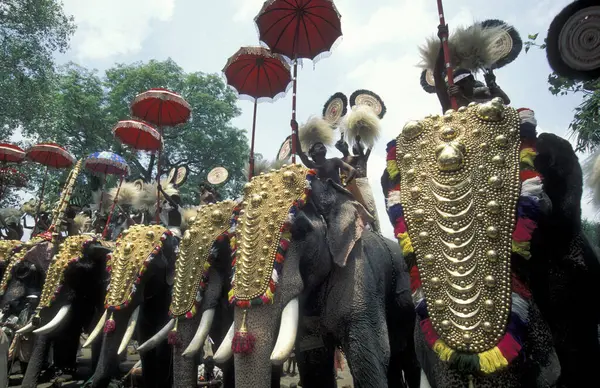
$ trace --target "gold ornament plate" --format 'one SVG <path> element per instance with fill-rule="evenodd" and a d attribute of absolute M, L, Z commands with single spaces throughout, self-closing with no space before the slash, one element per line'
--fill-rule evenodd
<path fill-rule="evenodd" d="M 0 240 L 0 262 L 4 262 L 11 259 L 11 251 L 15 248 L 24 243 L 18 240 Z"/>
<path fill-rule="evenodd" d="M 281 236 L 280 230 L 283 224 L 288 221 L 289 211 L 295 201 L 303 195 L 306 184 L 306 176 L 309 170 L 302 166 L 297 164 L 289 166 L 284 166 L 282 169 L 255 177 L 244 188 L 245 194 L 236 229 L 237 250 L 233 291 L 235 299 L 239 301 L 249 301 L 266 293 L 272 275 L 275 259 Z"/>
<path fill-rule="evenodd" d="M 206 263 L 210 255 L 213 244 L 218 237 L 229 229 L 233 210 L 236 206 L 236 202 L 228 200 L 200 207 L 191 226 L 184 234 L 180 247 L 179 255 L 176 262 L 172 301 L 170 309 L 173 316 L 181 316 L 192 310 Z"/>
<path fill-rule="evenodd" d="M 93 237 L 88 235 L 76 235 L 67 237 L 64 242 L 60 245 L 58 253 L 54 257 L 50 265 L 47 273 L 45 282 L 43 287 L 38 309 L 50 306 L 54 295 L 58 287 L 63 283 L 64 273 L 70 261 L 81 256 L 82 254 L 82 247 L 84 243 L 93 239 Z"/>
<path fill-rule="evenodd" d="M 408 231 L 414 250 L 431 321 L 435 330 L 447 345 L 456 350 L 468 352 L 480 352 L 494 347 L 504 334 L 510 310 L 511 294 L 510 264 L 512 235 L 516 214 L 516 205 L 520 193 L 519 162 L 520 141 L 518 112 L 495 99 L 488 103 L 461 108 L 458 112 L 449 111 L 443 117 L 435 116 L 416 122 L 408 122 L 397 139 L 397 165 L 400 170 L 403 184 L 401 196 Z"/>
<path fill-rule="evenodd" d="M 122 232 L 122 235 L 118 241 L 109 263 L 111 270 L 111 276 L 105 304 L 108 306 L 119 306 L 128 302 L 132 287 L 137 278 L 138 274 L 142 269 L 145 262 L 153 252 L 156 246 L 162 246 L 161 238 L 167 229 L 158 225 L 134 225 Z"/>
<path fill-rule="evenodd" d="M 0 295 L 3 295 L 6 290 L 12 275 L 12 270 L 15 265 L 19 262 L 24 259 L 25 255 L 35 246 L 38 244 L 46 242 L 47 241 L 39 237 L 35 237 L 22 244 L 23 246 L 20 250 L 9 258 L 10 259 L 6 265 L 2 279 L 0 283 Z"/>

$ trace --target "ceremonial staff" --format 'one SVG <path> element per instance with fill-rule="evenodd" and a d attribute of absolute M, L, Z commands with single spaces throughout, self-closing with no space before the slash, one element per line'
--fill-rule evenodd
<path fill-rule="evenodd" d="M 453 70 L 450 61 L 450 53 L 449 49 L 448 42 L 449 33 L 447 27 L 441 35 L 442 44 L 444 55 L 444 59 L 446 71 L 448 82 L 448 86 L 454 85 L 453 76 Z M 442 0 L 437 0 L 437 4 L 440 21 L 440 29 L 446 26 L 443 8 Z M 450 101 L 452 109 L 456 110 L 458 106 L 456 100 L 455 96 L 450 96 Z"/>

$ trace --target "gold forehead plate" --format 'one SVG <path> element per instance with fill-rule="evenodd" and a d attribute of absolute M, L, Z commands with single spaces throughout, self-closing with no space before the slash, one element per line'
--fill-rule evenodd
<path fill-rule="evenodd" d="M 182 316 L 192 310 L 204 271 L 211 265 L 208 261 L 213 244 L 217 238 L 229 229 L 233 210 L 236 206 L 236 202 L 228 200 L 200 207 L 191 226 L 185 233 L 181 242 L 179 254 L 175 267 L 175 276 L 172 301 L 170 309 L 173 316 Z"/>
<path fill-rule="evenodd" d="M 93 239 L 93 236 L 85 235 L 68 236 L 60 246 L 58 252 L 54 257 L 48 269 L 39 304 L 39 308 L 49 307 L 52 302 L 52 298 L 57 290 L 62 284 L 64 279 L 64 273 L 70 261 L 73 259 L 79 258 L 82 254 L 82 248 L 84 243 Z"/>
<path fill-rule="evenodd" d="M 1 280 L 0 285 L 0 295 L 3 295 L 7 288 L 12 275 L 12 269 L 16 264 L 24 259 L 26 254 L 35 246 L 40 243 L 46 242 L 46 240 L 39 237 L 35 237 L 22 244 L 22 246 L 20 250 L 8 258 L 8 261 L 5 267 L 4 273 Z M 19 246 L 17 244 L 15 247 Z"/>
<path fill-rule="evenodd" d="M 255 177 L 245 187 L 244 200 L 236 228 L 236 234 L 237 248 L 233 291 L 236 301 L 249 301 L 266 293 L 272 274 L 281 236 L 281 228 L 288 219 L 290 209 L 297 200 L 303 195 L 306 184 L 306 177 L 309 170 L 301 165 L 285 166 L 279 170 Z"/>
<path fill-rule="evenodd" d="M 517 203 L 520 192 L 519 167 L 520 135 L 518 112 L 495 101 L 486 104 L 475 105 L 441 116 L 430 117 L 418 122 L 410 122 L 398 137 L 396 161 L 402 177 L 401 199 L 408 231 L 414 250 L 431 321 L 435 330 L 443 341 L 453 349 L 468 352 L 480 352 L 494 347 L 504 334 L 510 310 L 511 292 L 510 262 L 512 237 Z"/>
<path fill-rule="evenodd" d="M 108 264 L 111 269 L 111 275 L 109 289 L 106 296 L 105 303 L 108 306 L 119 306 L 129 302 L 130 293 L 139 273 L 143 270 L 144 262 L 150 257 L 156 246 L 162 246 L 161 238 L 167 229 L 159 225 L 133 225 L 122 233 L 121 237 L 117 241 L 116 247 Z"/>

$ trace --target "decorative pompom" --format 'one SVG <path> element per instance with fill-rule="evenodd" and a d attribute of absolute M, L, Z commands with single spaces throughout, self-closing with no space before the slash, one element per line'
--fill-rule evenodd
<path fill-rule="evenodd" d="M 357 135 L 361 137 L 361 142 L 369 148 L 371 149 L 380 136 L 381 132 L 381 126 L 379 117 L 376 114 L 369 106 L 363 105 L 357 105 L 352 108 L 350 113 L 346 116 L 342 123 L 344 133 L 349 144 L 353 144 Z"/>
<path fill-rule="evenodd" d="M 327 146 L 333 145 L 334 139 L 334 135 L 333 130 L 329 123 L 321 117 L 313 116 L 300 128 L 298 133 L 303 153 L 304 152 L 308 152 L 313 145 L 320 142 Z"/>
<path fill-rule="evenodd" d="M 104 333 L 111 333 L 115 331 L 116 325 L 115 321 L 112 319 L 112 315 L 111 314 L 111 318 L 107 320 L 104 326 L 104 330 L 103 328 Z"/>
<path fill-rule="evenodd" d="M 175 347 L 180 347 L 181 345 L 181 339 L 177 331 L 173 330 L 168 333 L 168 341 L 169 345 L 171 345 Z"/>

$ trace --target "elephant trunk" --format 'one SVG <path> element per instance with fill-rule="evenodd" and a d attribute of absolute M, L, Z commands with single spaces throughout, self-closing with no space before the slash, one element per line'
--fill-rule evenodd
<path fill-rule="evenodd" d="M 39 335 L 35 337 L 35 345 L 28 364 L 27 369 L 24 375 L 21 387 L 26 388 L 36 388 L 38 385 L 37 380 L 42 370 L 43 363 L 47 358 L 49 347 L 48 335 Z"/>
<path fill-rule="evenodd" d="M 127 328 L 125 324 L 129 317 L 128 310 L 124 311 L 115 311 L 112 316 L 116 323 L 114 331 L 108 332 L 104 332 L 102 340 L 102 345 L 98 362 L 91 380 L 91 388 L 106 388 L 113 377 L 117 377 L 119 373 L 119 363 L 118 350 Z"/>
<path fill-rule="evenodd" d="M 178 377 L 174 379 L 174 388 L 184 388 L 195 387 L 197 384 L 197 363 L 195 357 L 185 357 L 181 352 L 183 348 L 176 345 L 173 347 L 173 374 Z M 198 315 L 192 319 L 179 319 L 177 331 L 180 344 L 184 346 L 192 341 L 201 318 Z"/>
<path fill-rule="evenodd" d="M 272 362 L 276 365 L 282 364 L 289 356 L 293 348 L 297 329 L 298 317 L 298 299 L 292 299 L 283 310 L 286 314 L 280 314 L 280 310 L 277 305 L 264 305 L 247 311 L 246 324 L 249 333 L 255 337 L 254 349 L 249 353 L 245 354 L 239 353 L 234 355 L 235 375 L 235 388 L 269 388 L 274 383 L 279 386 L 278 381 L 273 380 L 277 377 L 272 374 Z M 235 308 L 235 327 L 240 329 L 243 319 L 243 309 Z M 231 346 L 231 341 L 224 340 L 218 352 L 224 351 L 223 346 Z M 281 330 L 276 342 L 275 340 L 277 330 L 281 325 Z"/>

